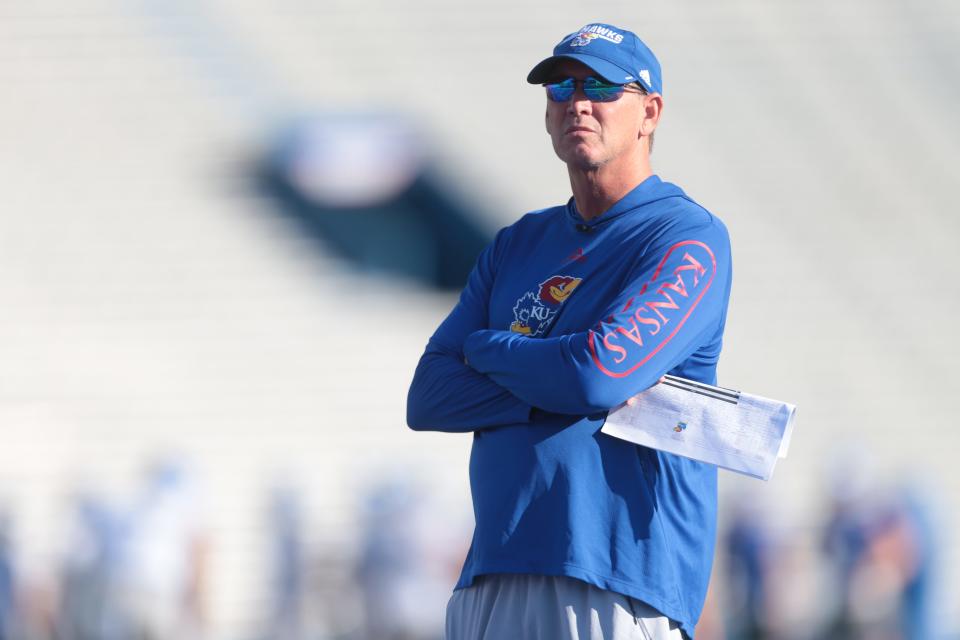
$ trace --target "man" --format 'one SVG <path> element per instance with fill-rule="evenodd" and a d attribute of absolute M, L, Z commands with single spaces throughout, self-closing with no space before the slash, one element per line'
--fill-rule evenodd
<path fill-rule="evenodd" d="M 634 33 L 608 24 L 591 24 L 564 38 L 528 75 L 528 82 L 547 87 L 546 127 L 557 155 L 567 165 L 573 196 L 567 204 L 533 212 L 501 231 L 480 257 L 457 306 L 434 333 L 418 365 L 408 398 L 408 422 L 413 429 L 474 432 L 470 472 L 476 527 L 470 551 L 447 612 L 447 640 L 475 639 L 691 638 L 704 601 L 714 550 L 716 509 L 716 468 L 600 434 L 607 411 L 655 384 L 665 372 L 714 384 L 731 280 L 729 239 L 722 223 L 678 189 L 653 174 L 650 164 L 651 141 L 663 108 L 661 70 L 655 56 Z"/>

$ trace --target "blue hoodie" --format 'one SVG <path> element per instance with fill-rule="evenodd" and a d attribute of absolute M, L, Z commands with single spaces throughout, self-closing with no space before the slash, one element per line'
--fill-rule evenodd
<path fill-rule="evenodd" d="M 480 257 L 455 308 L 432 336 L 419 363 L 408 396 L 408 424 L 414 429 L 474 433 L 469 473 L 477 528 L 457 588 L 468 587 L 476 576 L 494 573 L 523 573 L 567 576 L 644 601 L 675 621 L 690 638 L 703 605 L 711 569 L 716 531 L 716 468 L 600 434 L 607 411 L 656 383 L 665 372 L 714 385 L 731 282 L 730 242 L 723 223 L 684 194 L 681 189 L 652 175 L 601 215 L 585 223 L 573 203 L 533 212 L 501 231 Z"/>

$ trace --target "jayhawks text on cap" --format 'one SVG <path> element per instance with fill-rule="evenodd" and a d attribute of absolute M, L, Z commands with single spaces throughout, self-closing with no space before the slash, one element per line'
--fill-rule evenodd
<path fill-rule="evenodd" d="M 553 48 L 553 55 L 538 63 L 528 74 L 527 81 L 532 84 L 542 84 L 550 80 L 553 67 L 561 59 L 573 59 L 585 64 L 606 81 L 618 84 L 638 82 L 649 92 L 662 93 L 662 77 L 660 64 L 654 54 L 638 36 L 630 31 L 609 24 L 593 23 L 583 27 L 578 31 L 567 35 Z"/>

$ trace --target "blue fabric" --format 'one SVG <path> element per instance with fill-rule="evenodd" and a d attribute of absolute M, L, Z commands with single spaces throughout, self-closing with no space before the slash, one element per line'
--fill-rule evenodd
<path fill-rule="evenodd" d="M 477 575 L 496 573 L 564 575 L 644 601 L 672 619 L 691 637 L 700 614 L 711 570 L 716 530 L 716 468 L 600 434 L 606 411 L 652 385 L 666 372 L 714 385 L 731 281 L 729 238 L 722 222 L 687 197 L 678 187 L 651 176 L 598 218 L 585 223 L 572 203 L 531 213 L 501 231 L 481 256 L 457 305 L 431 338 L 416 371 L 408 399 L 408 422 L 413 429 L 475 432 L 469 472 L 477 527 L 457 588 L 468 586 Z"/>

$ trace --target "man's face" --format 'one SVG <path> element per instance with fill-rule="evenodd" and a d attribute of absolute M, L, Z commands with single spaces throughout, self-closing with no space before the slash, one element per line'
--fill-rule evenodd
<path fill-rule="evenodd" d="M 554 149 L 559 158 L 571 167 L 586 170 L 599 168 L 619 159 L 628 159 L 637 152 L 640 144 L 639 136 L 644 117 L 644 95 L 629 89 L 617 100 L 612 102 L 592 102 L 583 95 L 582 86 L 579 82 L 572 98 L 565 102 L 554 102 L 547 98 L 546 128 L 551 137 Z M 555 67 L 552 75 L 557 79 L 571 77 L 581 81 L 588 76 L 598 76 L 590 68 L 574 60 L 562 60 Z"/>

